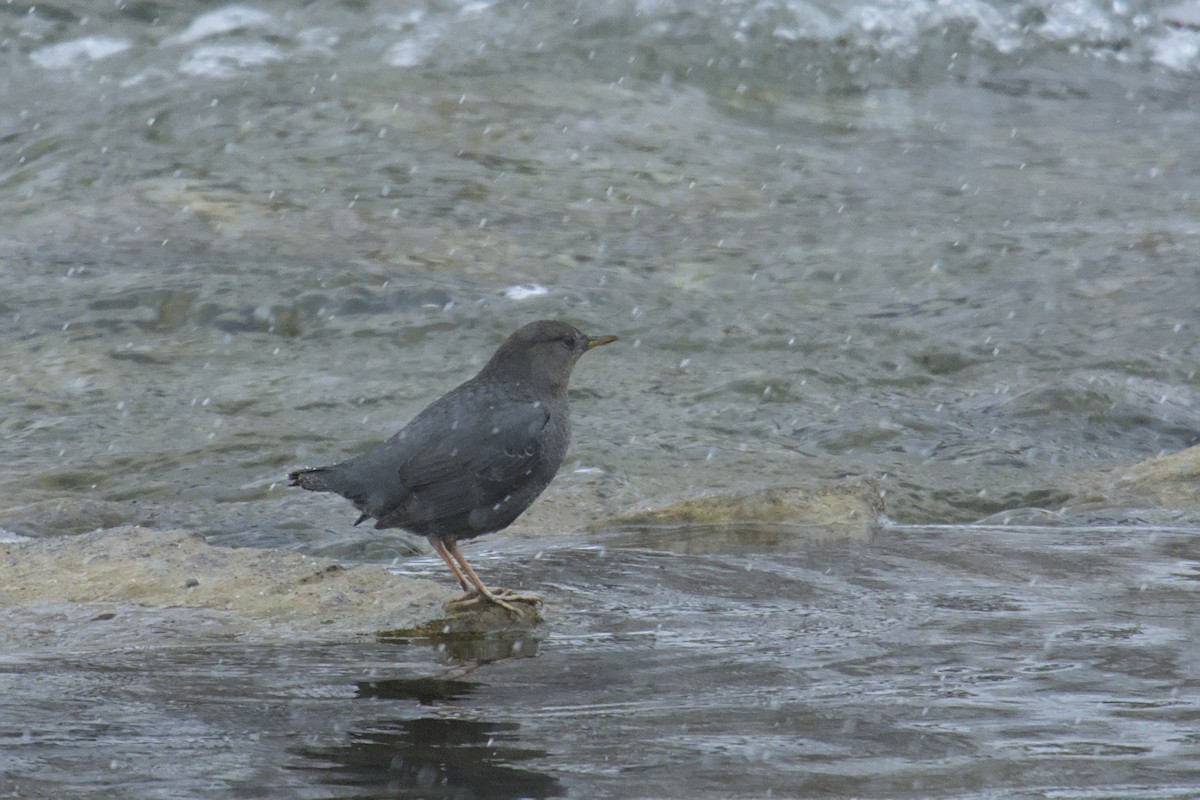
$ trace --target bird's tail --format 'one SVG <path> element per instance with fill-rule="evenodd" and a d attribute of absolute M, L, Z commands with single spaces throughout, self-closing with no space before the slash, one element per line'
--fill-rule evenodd
<path fill-rule="evenodd" d="M 311 491 L 338 491 L 330 483 L 329 467 L 321 467 L 294 471 L 288 474 L 289 486 L 298 486 Z"/>
<path fill-rule="evenodd" d="M 360 524 L 371 516 L 363 510 L 366 502 L 366 496 L 355 489 L 353 483 L 348 481 L 343 464 L 294 471 L 288 474 L 289 486 L 298 486 L 307 490 L 333 492 L 349 499 L 362 513 L 354 525 Z"/>

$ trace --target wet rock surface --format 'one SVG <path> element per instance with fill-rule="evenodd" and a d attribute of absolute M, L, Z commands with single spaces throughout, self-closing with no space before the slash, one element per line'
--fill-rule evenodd
<path fill-rule="evenodd" d="M 885 497 L 877 480 L 866 478 L 851 478 L 840 481 L 805 487 L 779 487 L 743 495 L 715 495 L 685 500 L 658 508 L 630 512 L 608 520 L 592 529 L 612 529 L 634 533 L 644 542 L 676 550 L 685 549 L 689 552 L 715 552 L 726 547 L 771 542 L 776 546 L 789 541 L 799 544 L 817 541 L 867 539 L 884 524 Z"/>
<path fill-rule="evenodd" d="M 1200 445 L 1174 453 L 1145 460 L 1127 469 L 1116 469 L 1111 476 L 1115 492 L 1143 502 L 1176 509 L 1200 510 Z"/>
<path fill-rule="evenodd" d="M 459 593 L 447 584 L 393 574 L 385 566 L 372 564 L 343 565 L 333 560 L 267 549 L 212 547 L 200 536 L 179 531 L 161 531 L 138 527 L 124 527 L 78 535 L 5 542 L 0 547 L 0 563 L 5 579 L 0 589 L 0 605 L 45 612 L 47 608 L 77 605 L 92 610 L 78 613 L 81 622 L 104 618 L 139 625 L 140 609 L 168 610 L 178 620 L 193 612 L 206 623 L 194 631 L 262 638 L 335 638 L 380 632 L 460 633 L 503 629 L 537 620 L 539 612 L 533 606 L 518 604 L 519 617 L 492 607 L 450 611 L 445 604 Z"/>

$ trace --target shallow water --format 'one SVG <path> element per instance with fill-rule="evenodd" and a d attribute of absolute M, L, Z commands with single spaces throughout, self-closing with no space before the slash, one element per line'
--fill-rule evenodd
<path fill-rule="evenodd" d="M 1157 3 L 962 3 L 513 3 L 169 5 L 68 3 L 0 6 L 0 315 L 2 527 L 26 535 L 58 535 L 129 522 L 200 531 L 219 544 L 274 546 L 441 572 L 403 536 L 352 529 L 346 505 L 282 488 L 288 469 L 335 460 L 388 436 L 430 400 L 470 375 L 518 323 L 553 315 L 622 340 L 582 361 L 572 384 L 576 439 L 564 472 L 516 531 L 473 546 L 489 575 L 549 594 L 548 623 L 522 640 L 522 655 L 470 670 L 423 643 L 212 643 L 143 647 L 72 634 L 70 649 L 2 653 L 5 788 L 25 795 L 428 795 L 443 777 L 482 796 L 799 795 L 928 796 L 1192 796 L 1195 776 L 1194 508 L 1133 507 L 1097 492 L 1093 477 L 1200 440 L 1196 367 L 1200 36 Z M 1056 528 L 889 528 L 870 543 L 788 543 L 787 530 L 675 530 L 689 544 L 668 549 L 654 532 L 566 533 L 628 509 L 849 475 L 878 476 L 893 520 L 917 525 L 1044 519 Z M 498 658 L 509 643 L 459 642 L 459 658 Z M 95 502 L 75 518 L 47 517 L 47 501 Z M 179 633 L 181 621 L 149 613 L 148 624 Z"/>
<path fill-rule="evenodd" d="M 477 555 L 479 565 L 503 584 L 540 588 L 548 600 L 546 625 L 485 639 L 273 643 L 213 642 L 197 631 L 195 645 L 74 652 L 9 653 L 0 672 L 5 698 L 4 789 L 24 795 L 94 796 L 119 786 L 124 796 L 463 797 L 1191 797 L 1200 781 L 1200 705 L 1194 611 L 1199 580 L 1195 529 L 956 527 L 886 529 L 866 543 L 764 542 L 754 531 L 727 531 L 710 553 L 695 555 L 671 548 L 678 538 L 713 537 L 712 531 L 646 531 L 563 538 L 539 552 L 529 540 Z M 436 559 L 422 559 L 405 571 L 440 575 Z"/>
<path fill-rule="evenodd" d="M 334 547 L 346 534 L 339 517 L 276 486 L 289 467 L 333 460 L 387 436 L 427 402 L 469 375 L 516 324 L 543 316 L 564 316 L 623 343 L 586 359 L 576 376 L 577 461 L 596 472 L 568 496 L 590 516 L 717 491 L 746 491 L 812 477 L 867 471 L 893 479 L 889 513 L 901 521 L 970 521 L 1007 508 L 1069 505 L 1079 471 L 1112 468 L 1197 442 L 1196 379 L 1197 103 L 1195 33 L 1165 24 L 1155 5 L 1026 12 L 967 3 L 815 11 L 749 3 L 700 5 L 685 13 L 595 3 L 587 14 L 502 3 L 414 7 L 410 17 L 372 6 L 229 6 L 195 17 L 180 9 L 34 12 L 0 17 L 11 49 L 0 130 L 13 156 L 0 176 L 5 291 L 0 316 L 9 415 L 0 478 L 14 504 L 73 492 L 126 505 L 125 519 L 198 528 L 231 543 Z M 396 46 L 437 41 L 396 61 Z M 127 47 L 91 48 L 103 35 Z"/>

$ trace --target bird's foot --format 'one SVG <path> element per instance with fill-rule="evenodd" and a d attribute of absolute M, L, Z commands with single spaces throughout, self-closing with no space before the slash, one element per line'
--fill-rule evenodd
<path fill-rule="evenodd" d="M 485 603 L 497 605 L 516 615 L 521 613 L 509 602 L 526 603 L 535 605 L 542 602 L 540 596 L 534 595 L 517 593 L 509 589 L 497 589 L 486 592 L 482 592 L 475 590 L 469 591 L 449 602 L 448 607 L 455 610 L 460 610 Z"/>
<path fill-rule="evenodd" d="M 541 597 L 537 595 L 519 593 L 507 588 L 498 588 L 492 590 L 492 594 L 501 599 L 509 601 L 533 604 L 539 604 L 543 602 Z"/>

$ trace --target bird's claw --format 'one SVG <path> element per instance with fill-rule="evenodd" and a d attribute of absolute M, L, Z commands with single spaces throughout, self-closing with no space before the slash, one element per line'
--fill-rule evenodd
<path fill-rule="evenodd" d="M 509 601 L 535 605 L 542 602 L 541 598 L 535 595 L 520 594 L 508 589 L 503 588 L 482 592 L 475 590 L 466 592 L 461 596 L 448 602 L 448 607 L 457 610 L 464 609 L 484 603 L 498 605 L 514 615 L 521 614 Z"/>

